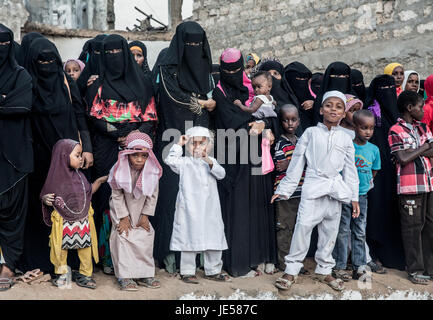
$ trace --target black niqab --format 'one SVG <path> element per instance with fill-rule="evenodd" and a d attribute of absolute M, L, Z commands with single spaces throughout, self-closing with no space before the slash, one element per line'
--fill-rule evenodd
<path fill-rule="evenodd" d="M 43 38 L 45 37 L 41 34 L 37 32 L 31 32 L 23 36 L 21 43 L 21 45 L 18 56 L 17 57 L 17 61 L 19 65 L 25 67 L 25 62 L 27 59 L 27 55 L 28 57 L 30 47 L 33 41 L 38 38 Z"/>
<path fill-rule="evenodd" d="M 176 28 L 176 32 L 171 41 L 169 48 L 161 62 L 161 66 L 177 66 L 177 77 L 180 87 L 184 90 L 192 93 L 204 95 L 211 91 L 213 87 L 209 75 L 211 72 L 212 61 L 210 47 L 204 30 L 197 22 L 191 21 L 180 23 Z"/>
<path fill-rule="evenodd" d="M 33 170 L 33 156 L 31 140 L 31 132 L 29 119 L 26 114 L 30 112 L 32 99 L 31 82 L 31 78 L 23 68 L 17 65 L 15 58 L 13 36 L 13 32 L 8 28 L 0 23 L 0 42 L 5 42 L 10 41 L 9 44 L 0 46 L 0 178 L 0 195 L 11 188 L 24 176 Z"/>
<path fill-rule="evenodd" d="M 328 91 L 336 90 L 341 92 L 344 94 L 351 94 L 355 95 L 355 92 L 353 92 L 351 78 L 351 71 L 350 67 L 346 64 L 342 62 L 332 62 L 327 68 L 323 77 L 323 81 L 319 93 L 316 97 L 313 107 L 314 117 L 314 126 L 319 122 L 321 122 L 323 117 L 320 114 L 320 109 L 322 102 L 323 95 Z M 341 75 L 347 75 L 347 77 L 337 77 Z"/>
<path fill-rule="evenodd" d="M 212 69 L 211 73 L 214 80 L 214 84 L 216 85 L 219 82 L 220 78 L 220 65 L 218 64 L 212 64 Z"/>
<path fill-rule="evenodd" d="M 358 98 L 365 103 L 366 101 L 366 89 L 362 72 L 356 69 L 351 69 L 352 85 L 352 87 Z"/>
<path fill-rule="evenodd" d="M 111 99 L 123 102 L 139 101 L 139 103 L 145 110 L 153 95 L 153 89 L 149 78 L 145 77 L 144 73 L 140 70 L 129 49 L 126 39 L 119 35 L 113 34 L 108 36 L 104 39 L 99 69 L 100 72 L 99 77 L 91 86 L 85 98 L 90 106 L 100 85 L 102 85 L 102 90 L 101 95 L 102 99 Z M 115 49 L 121 49 L 121 51 L 116 53 L 110 53 L 107 51 Z"/>
<path fill-rule="evenodd" d="M 258 65 L 258 71 L 264 71 L 275 70 L 279 72 L 281 76 L 281 80 L 275 79 L 277 78 L 272 77 L 272 85 L 271 94 L 277 103 L 276 113 L 278 113 L 280 108 L 285 104 L 293 104 L 299 108 L 299 102 L 296 96 L 291 87 L 284 77 L 284 66 L 280 63 L 276 61 L 272 60 L 267 60 L 269 61 L 265 61 Z"/>
<path fill-rule="evenodd" d="M 375 77 L 370 84 L 368 91 L 368 95 L 366 107 L 373 105 L 375 99 L 379 103 L 381 111 L 381 118 L 387 122 L 389 127 L 396 123 L 397 119 L 400 115 L 397 106 L 397 98 L 396 91 L 395 80 L 393 76 L 383 74 Z"/>
<path fill-rule="evenodd" d="M 287 65 L 284 70 L 284 76 L 287 81 L 293 90 L 297 98 L 301 104 L 307 100 L 314 100 L 314 98 L 311 94 L 309 88 L 308 82 L 312 75 L 311 71 L 303 64 L 299 62 L 295 61 Z M 301 78 L 305 80 L 302 80 L 296 78 Z"/>
<path fill-rule="evenodd" d="M 83 47 L 83 51 L 80 56 L 80 60 L 86 60 L 85 67 L 77 80 L 77 84 L 79 88 L 82 95 L 84 96 L 87 88 L 87 81 L 91 75 L 99 75 L 99 71 L 100 59 L 102 50 L 103 40 L 108 36 L 104 34 L 100 34 L 94 38 L 87 41 Z"/>
<path fill-rule="evenodd" d="M 244 66 L 243 57 L 241 56 L 236 62 L 228 63 L 221 61 L 220 70 L 220 84 L 223 89 L 226 96 L 231 102 L 238 99 L 244 104 L 248 100 L 249 96 L 249 92 L 248 88 L 244 85 L 243 80 Z M 234 73 L 228 73 L 223 70 L 232 71 L 239 70 Z"/>
<path fill-rule="evenodd" d="M 67 88 L 64 83 L 65 77 L 62 66 L 62 61 L 56 47 L 52 42 L 45 38 L 37 38 L 32 43 L 29 50 L 28 59 L 25 63 L 29 72 L 33 79 L 33 111 L 46 114 L 58 114 L 64 112 L 71 104 Z M 45 61 L 43 62 L 54 61 L 43 65 L 37 61 Z"/>
<path fill-rule="evenodd" d="M 317 72 L 318 73 L 314 73 L 311 78 L 311 89 L 316 96 L 320 93 L 320 89 L 323 81 L 323 73 Z"/>

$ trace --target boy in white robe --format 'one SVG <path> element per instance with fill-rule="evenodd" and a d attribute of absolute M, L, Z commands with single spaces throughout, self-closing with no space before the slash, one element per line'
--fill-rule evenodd
<path fill-rule="evenodd" d="M 196 269 L 196 257 L 197 253 L 203 252 L 206 278 L 218 281 L 231 281 L 227 274 L 221 273 L 222 265 L 222 251 L 228 248 L 225 236 L 218 191 L 216 181 L 225 178 L 225 169 L 213 158 L 208 156 L 212 146 L 211 135 L 208 129 L 203 127 L 193 127 L 186 131 L 186 135 L 181 136 L 178 143 L 172 146 L 165 162 L 174 172 L 180 175 L 179 190 L 177 197 L 172 236 L 170 243 L 170 251 L 181 251 L 180 272 L 183 281 L 187 283 L 198 283 L 195 273 Z M 181 147 L 185 145 L 189 156 L 182 157 L 183 151 Z"/>
<path fill-rule="evenodd" d="M 335 263 L 332 254 L 339 228 L 341 213 L 342 203 L 353 203 L 353 218 L 359 215 L 358 193 L 359 183 L 357 171 L 354 160 L 354 149 L 351 137 L 338 125 L 345 116 L 346 96 L 338 91 L 329 91 L 324 94 L 320 111 L 323 116 L 323 122 L 314 127 L 308 128 L 301 137 L 296 147 L 285 176 L 276 190 L 271 202 L 278 198 L 286 199 L 290 197 L 297 187 L 305 166 L 307 166 L 295 228 L 289 253 L 285 258 L 286 267 L 284 275 L 276 280 L 275 284 L 277 288 L 287 291 L 296 280 L 309 248 L 312 229 L 317 225 L 318 227 L 319 239 L 315 256 L 317 264 L 315 272 L 317 280 L 327 284 L 336 291 L 344 290 L 343 281 L 333 278 L 331 274 Z"/>

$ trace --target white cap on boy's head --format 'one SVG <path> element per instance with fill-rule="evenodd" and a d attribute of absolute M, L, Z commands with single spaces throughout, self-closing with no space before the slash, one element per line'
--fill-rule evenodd
<path fill-rule="evenodd" d="M 331 97 L 335 97 L 340 98 L 343 102 L 346 107 L 346 102 L 347 102 L 345 94 L 342 93 L 342 92 L 335 90 L 331 90 L 333 91 L 327 91 L 323 96 L 322 100 L 322 104 L 323 104 L 325 100 Z"/>
<path fill-rule="evenodd" d="M 191 128 L 186 131 L 186 135 L 190 137 L 202 137 L 211 138 L 210 134 L 209 129 L 200 126 L 196 126 Z"/>

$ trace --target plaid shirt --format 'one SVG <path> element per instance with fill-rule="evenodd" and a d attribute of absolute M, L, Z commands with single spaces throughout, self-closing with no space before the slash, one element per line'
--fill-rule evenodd
<path fill-rule="evenodd" d="M 433 191 L 433 177 L 432 166 L 429 159 L 424 156 L 420 156 L 413 161 L 403 166 L 398 162 L 396 162 L 397 176 L 397 194 L 419 194 Z M 430 130 L 424 123 L 414 120 L 413 124 L 410 124 L 399 118 L 394 126 L 392 126 L 389 132 L 388 139 L 391 151 L 393 154 L 400 150 L 416 149 L 423 145 L 425 142 L 433 140 L 432 134 Z"/>

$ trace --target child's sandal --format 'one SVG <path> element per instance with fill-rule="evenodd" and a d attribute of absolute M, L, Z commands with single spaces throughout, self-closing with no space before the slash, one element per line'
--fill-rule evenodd
<path fill-rule="evenodd" d="M 429 281 L 430 277 L 429 276 L 425 276 L 414 273 L 408 275 L 408 279 L 414 284 L 427 285 L 429 284 Z"/>
<path fill-rule="evenodd" d="M 340 279 L 345 282 L 351 281 L 349 280 L 351 279 L 350 275 L 343 270 L 338 270 L 336 269 L 332 271 L 332 276 L 335 278 Z"/>
<path fill-rule="evenodd" d="M 211 275 L 206 275 L 205 278 L 211 280 L 222 282 L 231 282 L 232 280 L 233 279 L 226 274 L 224 273 L 217 273 L 219 274 Z"/>
<path fill-rule="evenodd" d="M 277 278 L 274 286 L 281 290 L 289 290 L 294 283 L 296 283 L 297 277 L 298 276 L 293 276 L 293 280 L 286 279 L 282 277 Z"/>
<path fill-rule="evenodd" d="M 136 279 L 137 284 L 140 285 L 144 286 L 148 288 L 156 289 L 161 287 L 160 282 L 153 277 L 147 277 L 149 278 L 144 278 Z"/>
<path fill-rule="evenodd" d="M 118 281 L 120 288 L 120 290 L 125 291 L 138 291 L 137 283 L 133 280 L 128 278 L 122 278 L 124 279 L 119 279 Z"/>
<path fill-rule="evenodd" d="M 58 287 L 62 287 L 66 285 L 67 283 L 67 274 L 60 274 L 62 275 L 58 275 L 52 279 L 51 278 L 51 282 L 54 286 Z"/>
<path fill-rule="evenodd" d="M 73 271 L 72 276 L 72 281 L 76 282 L 77 285 L 83 287 L 91 289 L 96 289 L 96 282 L 90 277 L 86 276 L 82 274 L 77 271 Z"/>
<path fill-rule="evenodd" d="M 194 275 L 181 275 L 181 280 L 186 283 L 193 284 L 199 284 L 199 282 L 196 276 Z"/>
<path fill-rule="evenodd" d="M 328 285 L 328 286 L 337 291 L 341 291 L 345 288 L 342 280 L 337 278 L 330 281 L 327 281 L 326 278 L 332 275 L 327 275 L 315 274 L 314 279 L 314 280 L 318 280 L 318 281 Z"/>

